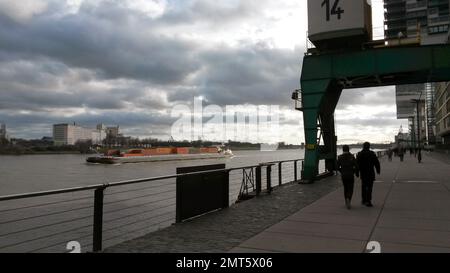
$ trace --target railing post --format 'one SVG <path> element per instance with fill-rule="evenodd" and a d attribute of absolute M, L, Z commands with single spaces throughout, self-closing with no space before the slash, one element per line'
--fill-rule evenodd
<path fill-rule="evenodd" d="M 294 182 L 298 181 L 298 173 L 297 164 L 298 166 L 297 162 L 299 161 L 295 160 L 294 163 Z"/>
<path fill-rule="evenodd" d="M 94 212 L 93 239 L 93 252 L 97 252 L 102 250 L 102 241 L 103 219 L 103 207 L 104 195 L 104 191 L 107 187 L 106 185 L 96 189 L 94 195 Z"/>
<path fill-rule="evenodd" d="M 305 160 L 301 161 L 301 178 L 303 181 L 304 177 L 304 161 Z"/>
<path fill-rule="evenodd" d="M 282 162 L 279 162 L 278 167 L 278 174 L 279 186 L 283 185 L 282 184 Z"/>
<path fill-rule="evenodd" d="M 268 164 L 267 167 L 266 171 L 267 181 L 267 192 L 270 194 L 272 191 L 271 176 L 272 168 L 272 164 Z"/>
<path fill-rule="evenodd" d="M 261 192 L 261 166 L 257 166 L 256 169 L 256 195 L 259 196 Z"/>

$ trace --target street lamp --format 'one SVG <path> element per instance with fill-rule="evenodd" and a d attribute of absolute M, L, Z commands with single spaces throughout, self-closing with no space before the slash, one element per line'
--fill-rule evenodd
<path fill-rule="evenodd" d="M 420 102 L 420 98 L 418 99 L 412 99 L 411 101 L 416 104 L 417 118 L 417 126 L 418 130 L 417 134 L 418 152 L 418 161 L 420 164 L 422 159 L 421 150 L 421 146 L 420 123 L 420 108 L 419 106 Z"/>
<path fill-rule="evenodd" d="M 412 123 L 411 126 L 411 134 L 410 139 L 411 137 L 410 149 L 416 149 L 416 140 L 415 123 L 415 116 L 409 116 L 409 119 L 410 117 Z M 414 151 L 414 155 L 416 156 L 416 154 Z"/>

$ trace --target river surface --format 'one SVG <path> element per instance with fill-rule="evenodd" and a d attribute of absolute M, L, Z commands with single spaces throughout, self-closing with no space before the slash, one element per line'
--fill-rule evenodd
<path fill-rule="evenodd" d="M 86 155 L 66 154 L 68 155 L 39 155 L 5 156 L 0 155 L 0 196 L 5 195 L 40 191 L 107 183 L 140 178 L 143 178 L 175 174 L 178 167 L 214 164 L 222 163 L 226 164 L 227 168 L 242 167 L 266 162 L 286 160 L 303 159 L 304 155 L 304 150 L 293 150 L 261 151 L 234 151 L 235 156 L 231 158 L 214 160 L 196 160 L 161 162 L 152 162 L 129 164 L 107 165 L 95 165 L 85 163 Z M 323 162 L 320 166 L 320 170 L 324 171 Z M 351 153 L 355 153 L 359 150 L 352 150 Z"/>
<path fill-rule="evenodd" d="M 35 155 L 13 156 L 0 156 L 0 195 L 5 195 L 39 191 L 106 183 L 132 179 L 169 175 L 175 174 L 177 167 L 225 163 L 227 168 L 240 167 L 259 164 L 264 162 L 296 159 L 300 159 L 304 157 L 304 150 L 281 150 L 272 152 L 256 151 L 234 151 L 235 156 L 231 158 L 215 160 L 200 160 L 144 163 L 109 165 L 94 165 L 85 163 L 86 155 Z"/>

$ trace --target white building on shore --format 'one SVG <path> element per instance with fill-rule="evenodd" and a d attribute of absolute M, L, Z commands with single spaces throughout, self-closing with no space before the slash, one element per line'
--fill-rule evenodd
<path fill-rule="evenodd" d="M 0 124 L 0 139 L 4 140 L 3 139 L 9 140 L 9 139 L 6 128 L 6 124 L 2 124 L 4 123 Z"/>
<path fill-rule="evenodd" d="M 93 144 L 101 144 L 104 139 L 106 135 L 101 129 L 102 127 L 96 129 L 92 129 L 79 126 L 75 124 L 54 124 L 53 127 L 53 140 L 55 146 L 70 145 L 74 145 L 78 142 L 83 142 L 92 141 Z"/>

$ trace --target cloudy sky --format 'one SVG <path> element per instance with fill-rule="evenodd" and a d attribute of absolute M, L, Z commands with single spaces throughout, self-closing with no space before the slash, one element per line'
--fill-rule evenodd
<path fill-rule="evenodd" d="M 193 104 L 194 96 L 203 96 L 206 105 L 279 105 L 281 109 L 280 119 L 282 128 L 281 142 L 299 143 L 304 141 L 301 113 L 292 110 L 291 92 L 299 87 L 302 58 L 305 50 L 307 25 L 306 0 L 230 0 L 224 1 L 196 0 L 0 0 L 0 121 L 7 124 L 9 132 L 13 137 L 36 138 L 52 134 L 52 123 L 76 122 L 93 128 L 97 123 L 120 126 L 125 134 L 140 137 L 152 136 L 167 139 L 171 133 L 171 126 L 176 119 L 170 116 L 174 105 Z M 388 141 L 393 139 L 403 121 L 396 120 L 394 87 L 344 91 L 336 113 L 338 137 L 342 141 Z M 375 27 L 382 27 L 382 11 L 380 1 L 376 1 Z"/>

